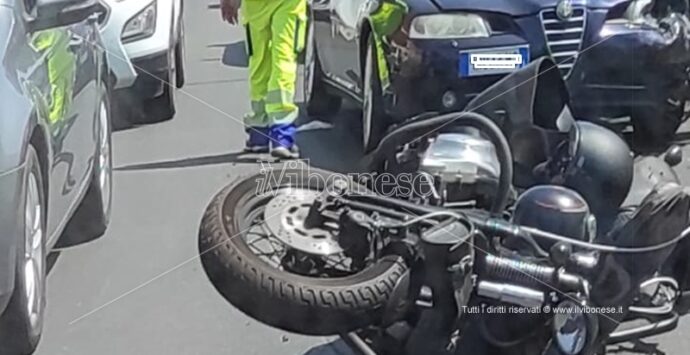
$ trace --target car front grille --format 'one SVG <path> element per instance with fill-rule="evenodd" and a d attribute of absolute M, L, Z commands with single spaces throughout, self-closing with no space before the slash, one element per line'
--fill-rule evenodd
<path fill-rule="evenodd" d="M 575 63 L 577 59 L 578 54 L 581 49 L 583 35 L 586 22 L 586 12 L 584 8 L 573 8 L 572 14 L 569 18 L 563 19 L 558 17 L 555 9 L 551 9 L 543 10 L 540 15 L 548 48 L 551 56 L 558 66 L 563 77 L 567 77 Z"/>

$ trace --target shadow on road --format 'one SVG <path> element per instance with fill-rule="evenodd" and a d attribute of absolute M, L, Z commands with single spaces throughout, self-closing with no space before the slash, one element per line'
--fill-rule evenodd
<path fill-rule="evenodd" d="M 115 168 L 114 171 L 139 171 L 150 170 L 173 169 L 197 167 L 233 163 L 256 163 L 260 161 L 259 156 L 242 152 L 236 152 L 238 153 L 233 153 L 214 155 L 195 157 L 180 159 L 146 163 L 127 165 Z"/>
<path fill-rule="evenodd" d="M 359 171 L 359 163 L 363 154 L 360 143 L 357 138 L 358 136 L 357 131 L 354 127 L 353 122 L 359 118 L 359 113 L 355 110 L 350 111 L 343 111 L 336 116 L 332 121 L 333 128 L 327 129 L 305 130 L 298 133 L 298 142 L 301 152 L 302 159 L 308 159 L 311 166 L 327 170 L 338 172 L 355 172 Z"/>
<path fill-rule="evenodd" d="M 224 65 L 234 67 L 247 68 L 249 64 L 249 57 L 247 52 L 246 43 L 245 41 L 240 41 L 227 44 L 211 44 L 206 47 L 211 48 L 223 48 L 223 53 L 221 61 Z M 218 59 L 213 59 L 208 61 L 215 61 Z"/>
<path fill-rule="evenodd" d="M 236 83 L 237 82 L 245 82 L 248 80 L 245 78 L 238 78 L 236 79 L 223 79 L 207 80 L 201 81 L 189 82 L 185 84 L 185 87 L 194 86 L 206 85 L 215 84 Z"/>
<path fill-rule="evenodd" d="M 61 254 L 61 251 L 57 250 L 58 251 L 53 251 L 48 254 L 47 259 L 47 264 L 46 273 L 50 273 L 53 269 L 57 262 Z"/>
<path fill-rule="evenodd" d="M 324 124 L 307 124 L 309 120 L 304 117 L 299 118 L 297 124 L 306 128 L 298 131 L 297 140 L 302 159 L 308 160 L 310 166 L 337 172 L 359 172 L 359 161 L 362 156 L 361 144 L 357 140 L 358 135 L 353 124 L 359 117 L 359 113 L 355 110 L 346 110 L 335 116 L 331 127 Z M 116 167 L 114 171 L 138 171 L 188 168 L 235 163 L 254 164 L 263 161 L 273 161 L 266 155 L 238 152 L 229 152 L 231 153 L 191 157 L 162 161 L 134 164 Z M 310 126 L 316 128 L 311 130 Z"/>

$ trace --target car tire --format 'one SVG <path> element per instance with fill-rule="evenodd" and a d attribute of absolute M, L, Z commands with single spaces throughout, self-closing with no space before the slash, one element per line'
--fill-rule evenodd
<path fill-rule="evenodd" d="M 338 96 L 331 94 L 323 80 L 324 75 L 322 71 L 314 37 L 314 33 L 313 16 L 310 16 L 308 24 L 307 37 L 305 41 L 305 48 L 302 52 L 303 70 L 303 83 L 302 88 L 306 111 L 310 118 L 317 118 L 323 121 L 332 121 L 333 116 L 340 110 L 342 103 L 342 98 Z"/>
<path fill-rule="evenodd" d="M 163 94 L 155 98 L 144 101 L 143 114 L 140 123 L 148 124 L 161 122 L 169 120 L 173 118 L 176 112 L 175 101 L 175 96 L 176 84 L 174 81 L 176 76 L 173 72 L 168 73 L 161 79 L 164 83 Z"/>
<path fill-rule="evenodd" d="M 81 244 L 96 239 L 105 233 L 110 220 L 112 201 L 112 142 L 111 138 L 112 126 L 111 119 L 112 115 L 108 91 L 104 88 L 99 105 L 97 134 L 98 140 L 92 175 L 89 186 L 85 195 L 59 240 L 58 247 L 66 247 Z"/>
<path fill-rule="evenodd" d="M 253 202 L 264 175 L 256 174 L 235 179 L 214 197 L 206 210 L 201 223 L 199 235 L 199 252 L 203 267 L 212 284 L 226 300 L 248 315 L 267 324 L 286 330 L 303 334 L 320 335 L 333 335 L 360 328 L 381 320 L 384 309 L 399 279 L 407 272 L 408 268 L 402 257 L 394 254 L 383 256 L 369 267 L 355 274 L 334 278 L 320 278 L 304 276 L 273 267 L 250 250 L 246 240 L 242 235 L 247 211 L 266 201 L 261 200 L 270 196 L 258 197 L 259 202 Z M 277 187 L 290 186 L 320 190 L 332 173 L 312 168 L 308 174 L 295 170 L 289 170 L 280 176 Z M 324 179 L 314 179 L 315 174 L 319 175 Z"/>
<path fill-rule="evenodd" d="M 678 129 L 686 117 L 684 100 L 675 104 L 668 100 L 662 104 L 649 108 L 637 108 L 631 117 L 633 128 L 633 146 L 642 148 L 663 147 L 671 144 L 675 136 Z"/>
<path fill-rule="evenodd" d="M 175 94 L 177 87 L 177 62 L 178 64 L 176 45 L 169 49 L 169 57 L 168 61 L 169 65 L 168 71 L 160 79 L 163 83 L 163 93 L 159 96 L 142 102 L 142 116 L 137 123 L 146 124 L 157 123 L 169 120 L 173 118 L 176 112 L 175 99 Z"/>
<path fill-rule="evenodd" d="M 25 215 L 26 217 L 23 238 L 18 240 L 15 273 L 15 283 L 13 293 L 4 312 L 0 317 L 0 355 L 18 355 L 31 354 L 36 348 L 41 336 L 45 311 L 45 297 L 47 254 L 45 242 L 46 224 L 46 217 L 45 192 L 40 164 L 36 150 L 30 145 L 27 150 L 26 159 L 25 189 L 26 193 Z"/>
<path fill-rule="evenodd" d="M 363 97 L 361 126 L 362 140 L 364 151 L 369 152 L 373 150 L 379 143 L 390 124 L 390 119 L 386 113 L 383 99 L 382 86 L 379 76 L 378 62 L 376 58 L 376 45 L 372 34 L 367 39 L 366 53 L 363 61 L 364 65 L 363 71 Z"/>
<path fill-rule="evenodd" d="M 113 131 L 121 131 L 129 129 L 134 127 L 136 123 L 132 116 L 137 112 L 130 105 L 132 104 L 126 100 L 115 95 L 111 99 L 113 100 L 113 104 L 111 106 L 111 117 L 112 127 Z"/>
<path fill-rule="evenodd" d="M 176 78 L 175 87 L 180 89 L 184 86 L 185 82 L 185 37 L 184 24 L 183 20 L 180 20 L 180 28 L 177 43 L 175 47 L 175 72 Z"/>

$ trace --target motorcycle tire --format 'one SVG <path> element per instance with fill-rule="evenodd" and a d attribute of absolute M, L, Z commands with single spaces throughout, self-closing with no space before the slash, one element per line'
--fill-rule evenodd
<path fill-rule="evenodd" d="M 401 256 L 391 255 L 382 257 L 369 267 L 355 274 L 336 278 L 318 278 L 289 273 L 270 265 L 251 251 L 242 235 L 246 229 L 243 225 L 243 211 L 252 210 L 252 201 L 265 175 L 257 174 L 238 178 L 228 185 L 213 198 L 202 219 L 199 235 L 199 253 L 204 270 L 217 291 L 230 303 L 246 314 L 266 324 L 288 331 L 311 335 L 333 335 L 358 329 L 374 323 L 381 319 L 386 304 L 399 280 L 408 269 Z M 303 173 L 291 174 L 289 169 L 278 177 L 279 185 L 323 190 L 325 182 L 333 174 L 310 168 L 308 177 Z M 320 179 L 308 178 L 314 174 L 321 175 Z"/>

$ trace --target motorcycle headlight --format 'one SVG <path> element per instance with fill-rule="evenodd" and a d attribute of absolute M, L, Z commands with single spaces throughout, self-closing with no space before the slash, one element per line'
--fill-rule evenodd
<path fill-rule="evenodd" d="M 149 37 L 154 34 L 156 25 L 157 5 L 156 1 L 155 1 L 131 18 L 125 25 L 121 37 L 122 41 L 126 43 L 140 39 Z"/>
<path fill-rule="evenodd" d="M 413 19 L 410 27 L 410 38 L 422 39 L 470 38 L 485 37 L 489 37 L 491 32 L 488 23 L 481 17 L 475 14 L 459 13 L 443 14 L 425 15 L 419 16 Z"/>
<path fill-rule="evenodd" d="M 571 300 L 565 300 L 560 303 L 555 310 L 553 318 L 554 336 L 556 342 L 559 348 L 564 354 L 571 355 L 578 355 L 584 348 L 586 344 L 588 330 L 587 327 L 587 318 L 581 305 Z"/>

